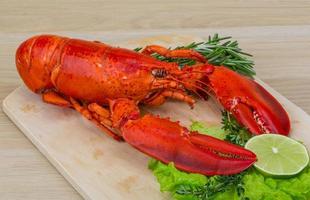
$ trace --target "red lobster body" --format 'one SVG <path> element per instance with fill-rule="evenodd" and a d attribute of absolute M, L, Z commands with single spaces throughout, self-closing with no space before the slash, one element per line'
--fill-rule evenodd
<path fill-rule="evenodd" d="M 150 105 L 160 105 L 169 97 L 186 102 L 192 106 L 195 101 L 191 96 L 187 95 L 187 90 L 195 93 L 207 91 L 202 87 L 210 87 L 224 107 L 237 116 L 239 121 L 255 133 L 262 133 L 267 127 L 275 132 L 287 134 L 289 130 L 289 123 L 287 115 L 282 118 L 271 113 L 263 106 L 276 105 L 284 111 L 280 114 L 286 113 L 273 97 L 268 99 L 277 103 L 255 102 L 256 96 L 250 99 L 259 106 L 251 107 L 250 111 L 242 107 L 239 109 L 236 105 L 230 106 L 230 102 L 235 102 L 236 97 L 240 93 L 241 99 L 248 99 L 246 93 L 251 92 L 251 85 L 239 93 L 237 91 L 230 91 L 229 85 L 221 84 L 220 78 L 226 74 L 232 73 L 234 79 L 247 79 L 231 71 L 227 71 L 222 67 L 215 68 L 211 65 L 207 64 L 203 56 L 193 50 L 176 50 L 172 51 L 158 46 L 148 46 L 142 53 L 120 48 L 115 48 L 99 42 L 93 42 L 50 35 L 41 35 L 29 39 L 20 45 L 16 54 L 16 63 L 18 71 L 28 88 L 37 93 L 41 93 L 44 101 L 50 103 L 75 109 L 88 119 L 92 121 L 114 138 L 119 140 L 123 139 L 139 150 L 166 163 L 173 162 L 177 168 L 192 172 L 197 172 L 208 175 L 237 173 L 251 166 L 256 160 L 256 156 L 251 152 L 235 145 L 190 131 L 175 122 L 150 115 L 140 117 L 138 106 L 139 102 Z M 194 59 L 201 63 L 191 68 L 186 67 L 181 71 L 176 64 L 158 61 L 149 55 L 154 52 L 169 57 L 182 57 Z M 121 135 L 114 133 L 111 128 L 120 130 Z M 270 94 L 264 90 L 260 95 Z M 253 129 L 255 122 L 259 122 L 258 126 Z M 260 123 L 266 119 L 269 123 Z"/>
<path fill-rule="evenodd" d="M 51 36 L 49 37 L 41 37 L 31 39 L 36 42 L 32 46 L 30 58 L 31 63 L 25 65 L 20 58 L 17 58 L 17 65 L 19 71 L 22 75 L 24 70 L 28 70 L 30 74 L 35 74 L 35 76 L 25 77 L 25 82 L 29 88 L 36 92 L 42 90 L 55 87 L 62 93 L 75 98 L 85 100 L 92 102 L 107 103 L 107 99 L 128 98 L 139 101 L 146 97 L 151 89 L 151 84 L 155 78 L 149 73 L 150 69 L 161 67 L 164 63 L 158 61 L 147 55 L 141 55 L 135 52 L 129 50 L 111 47 L 102 43 L 98 43 L 60 37 Z M 28 56 L 28 44 L 24 44 L 19 49 L 16 55 Z M 37 77 L 38 81 L 35 83 L 33 77 Z M 43 73 L 41 66 L 45 66 Z M 23 67 L 28 65 L 30 69 Z"/>

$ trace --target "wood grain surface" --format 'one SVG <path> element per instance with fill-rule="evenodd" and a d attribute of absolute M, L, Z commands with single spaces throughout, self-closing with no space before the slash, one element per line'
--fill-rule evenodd
<path fill-rule="evenodd" d="M 68 1 L 56 0 L 52 1 L 26 0 L 22 1 L 16 0 L 0 0 L 0 101 L 21 84 L 14 66 L 14 55 L 17 45 L 21 40 L 34 33 L 64 32 L 79 33 L 116 30 L 121 31 L 129 31 L 166 28 L 170 29 L 179 28 L 206 28 L 215 27 L 213 30 L 229 27 L 244 27 L 244 36 L 239 38 L 241 45 L 254 54 L 256 63 L 260 66 L 257 70 L 260 78 L 310 114 L 310 35 L 301 34 L 308 30 L 310 22 L 310 2 L 305 0 L 290 1 L 274 0 L 259 0 L 247 1 L 243 0 L 225 1 L 207 1 L 203 0 L 195 1 L 166 1 L 162 0 L 156 1 L 90 1 L 72 0 Z M 35 148 L 4 114 L 0 110 L 0 199 L 82 199 L 78 194 Z M 255 34 L 254 32 L 248 33 L 246 28 L 255 26 L 287 26 L 284 30 L 286 37 L 278 38 L 276 29 L 272 39 L 268 36 L 259 39 L 259 42 L 254 45 L 247 42 L 247 34 Z"/>

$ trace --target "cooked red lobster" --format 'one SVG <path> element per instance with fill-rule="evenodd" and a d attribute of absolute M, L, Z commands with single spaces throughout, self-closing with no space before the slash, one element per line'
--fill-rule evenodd
<path fill-rule="evenodd" d="M 115 48 L 100 42 L 94 42 L 51 35 L 41 35 L 30 38 L 21 44 L 16 53 L 16 63 L 18 71 L 26 85 L 34 92 L 42 94 L 43 101 L 56 105 L 73 108 L 97 125 L 116 140 L 124 140 L 137 149 L 165 163 L 173 162 L 177 168 L 190 172 L 195 172 L 207 175 L 238 173 L 246 169 L 256 161 L 256 155 L 243 148 L 215 138 L 190 131 L 176 122 L 149 114 L 141 116 L 137 105 L 143 104 L 150 105 L 160 105 L 168 98 L 173 98 L 188 103 L 191 107 L 196 102 L 190 94 L 214 94 L 224 108 L 232 113 L 240 123 L 247 127 L 253 134 L 267 133 L 271 132 L 287 135 L 290 129 L 290 122 L 287 114 L 280 104 L 262 87 L 254 81 L 224 67 L 215 67 L 207 63 L 204 57 L 195 51 L 186 49 L 171 50 L 155 45 L 147 46 L 141 53 L 121 48 Z M 178 58 L 189 58 L 199 61 L 195 66 L 186 66 L 180 69 L 176 63 L 169 63 L 157 60 L 149 55 L 155 52 L 165 57 Z"/>

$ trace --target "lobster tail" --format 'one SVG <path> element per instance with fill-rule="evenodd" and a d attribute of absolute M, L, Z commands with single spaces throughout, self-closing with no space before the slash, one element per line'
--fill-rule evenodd
<path fill-rule="evenodd" d="M 39 92 L 45 89 L 52 87 L 51 77 L 51 73 L 55 66 L 60 62 L 60 57 L 61 51 L 67 38 L 57 36 L 49 35 L 41 35 L 39 36 L 35 36 L 23 42 L 18 48 L 16 52 L 16 63 L 17 69 L 20 75 L 23 79 L 28 88 L 35 92 Z"/>

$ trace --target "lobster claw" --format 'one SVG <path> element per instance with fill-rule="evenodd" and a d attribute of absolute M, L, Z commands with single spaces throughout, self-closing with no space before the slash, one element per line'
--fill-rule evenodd
<path fill-rule="evenodd" d="M 210 86 L 216 97 L 226 110 L 230 111 L 240 123 L 249 129 L 249 131 L 255 134 L 270 133 L 276 133 L 286 135 L 288 135 L 290 130 L 290 121 L 288 115 L 280 103 L 267 91 L 260 85 L 253 80 L 239 74 L 225 67 L 216 67 L 213 73 L 208 76 Z"/>
<path fill-rule="evenodd" d="M 226 142 L 206 135 L 202 135 L 195 132 L 191 132 L 184 127 L 180 126 L 178 122 L 172 122 L 168 119 L 164 119 L 150 115 L 146 115 L 138 120 L 131 120 L 121 127 L 121 130 L 124 140 L 139 150 L 165 163 L 173 162 L 176 167 L 182 170 L 190 172 L 199 173 L 207 175 L 225 175 L 238 173 L 250 167 L 256 160 L 256 155 L 250 151 L 238 146 Z"/>

